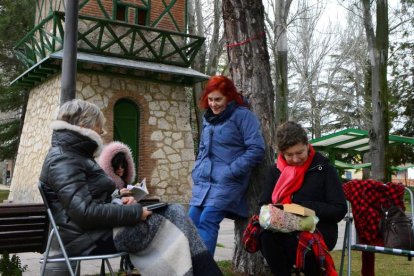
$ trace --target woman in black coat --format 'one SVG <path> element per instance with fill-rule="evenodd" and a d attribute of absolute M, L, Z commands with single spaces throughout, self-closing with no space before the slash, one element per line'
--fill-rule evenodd
<path fill-rule="evenodd" d="M 133 197 L 122 197 L 124 205 L 107 204 L 115 187 L 113 180 L 109 178 L 94 159 L 101 153 L 103 143 L 100 136 L 103 132 L 104 118 L 102 113 L 98 107 L 90 103 L 79 100 L 73 100 L 63 105 L 60 109 L 58 119 L 50 124 L 53 131 L 52 138 L 52 145 L 45 159 L 40 176 L 40 182 L 48 200 L 57 223 L 60 228 L 60 233 L 69 255 L 84 255 L 116 252 L 112 237 L 112 228 L 122 226 L 132 226 L 147 218 L 152 213 L 135 202 Z"/>
<path fill-rule="evenodd" d="M 321 240 L 325 243 L 328 250 L 332 250 L 336 243 L 338 235 L 337 223 L 345 216 L 347 209 L 346 201 L 338 175 L 335 168 L 329 164 L 328 159 L 314 151 L 308 140 L 305 130 L 299 124 L 292 122 L 286 122 L 277 128 L 277 144 L 279 155 L 276 164 L 270 167 L 267 172 L 263 191 L 260 202 L 260 206 L 272 203 L 295 203 L 314 210 L 319 220 L 316 226 L 317 232 L 322 236 Z M 290 275 L 293 268 L 297 261 L 297 254 L 307 256 L 302 260 L 305 264 L 303 270 L 306 275 L 320 275 L 320 268 L 313 252 L 309 252 L 305 255 L 298 248 L 299 239 L 306 240 L 301 236 L 301 232 L 281 233 L 264 230 L 261 236 L 261 252 L 266 259 L 274 275 Z"/>

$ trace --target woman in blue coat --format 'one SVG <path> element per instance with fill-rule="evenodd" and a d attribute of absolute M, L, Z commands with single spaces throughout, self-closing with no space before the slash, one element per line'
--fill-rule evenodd
<path fill-rule="evenodd" d="M 242 97 L 237 91 L 233 82 L 225 76 L 212 76 L 208 82 L 200 101 L 200 107 L 206 110 L 203 120 L 203 127 L 200 141 L 199 152 L 192 171 L 193 185 L 190 203 L 189 215 L 195 224 L 202 239 L 213 256 L 214 255 L 220 223 L 226 217 L 248 217 L 248 209 L 245 197 L 249 181 L 251 169 L 260 163 L 264 157 L 265 147 L 258 119 L 247 107 Z"/>

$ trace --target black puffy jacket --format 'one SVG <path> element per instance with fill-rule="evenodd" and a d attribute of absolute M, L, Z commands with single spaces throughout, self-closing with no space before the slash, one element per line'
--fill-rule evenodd
<path fill-rule="evenodd" d="M 95 248 L 94 244 L 98 239 L 110 237 L 113 227 L 135 225 L 140 219 L 142 212 L 142 205 L 116 205 L 110 203 L 110 196 L 115 188 L 115 184 L 98 165 L 94 159 L 94 155 L 102 146 L 102 141 L 97 133 L 89 129 L 74 126 L 62 121 L 57 121 L 52 124 L 53 133 L 52 138 L 52 145 L 44 161 L 40 177 L 47 199 L 60 231 L 61 236 L 68 252 L 71 255 L 87 254 Z"/>
<path fill-rule="evenodd" d="M 338 234 L 338 228 L 337 223 L 343 219 L 347 211 L 346 201 L 342 186 L 336 170 L 333 166 L 329 164 L 328 159 L 316 152 L 311 164 L 308 170 L 305 174 L 304 180 L 301 188 L 292 195 L 292 202 L 314 210 L 319 220 L 317 227 L 324 237 L 327 246 L 330 250 L 336 245 Z M 259 206 L 271 203 L 272 192 L 281 173 L 274 164 L 268 169 Z"/>

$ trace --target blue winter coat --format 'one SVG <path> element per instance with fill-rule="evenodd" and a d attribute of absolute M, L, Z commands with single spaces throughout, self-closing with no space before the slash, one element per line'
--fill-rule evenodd
<path fill-rule="evenodd" d="M 229 104 L 227 109 L 232 106 L 234 110 L 229 117 L 222 122 L 214 124 L 208 122 L 204 116 L 203 122 L 203 128 L 200 142 L 199 153 L 194 165 L 192 173 L 193 183 L 190 205 L 195 206 L 213 206 L 222 210 L 229 212 L 229 216 L 237 215 L 243 217 L 248 217 L 248 209 L 245 197 L 252 167 L 258 165 L 264 157 L 265 147 L 260 127 L 260 123 L 254 114 L 245 107 L 237 106 L 234 102 Z"/>

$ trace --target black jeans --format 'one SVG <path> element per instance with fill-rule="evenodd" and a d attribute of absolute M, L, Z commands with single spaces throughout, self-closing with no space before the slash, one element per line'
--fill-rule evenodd
<path fill-rule="evenodd" d="M 98 240 L 96 244 L 96 248 L 91 252 L 91 255 L 94 255 L 109 254 L 118 252 L 114 245 L 114 241 L 112 237 L 110 237 L 105 240 Z M 121 257 L 120 264 L 120 270 L 123 271 L 130 271 L 134 269 L 135 268 L 130 259 L 129 255 L 126 255 Z"/>
<path fill-rule="evenodd" d="M 111 236 L 106 239 L 102 239 L 97 241 L 96 244 L 96 248 L 95 248 L 91 251 L 90 255 L 94 255 L 109 254 L 116 253 L 118 252 L 116 248 L 115 247 L 113 238 Z"/>
<path fill-rule="evenodd" d="M 280 276 L 291 276 L 296 260 L 296 254 L 298 242 L 297 233 L 279 233 L 268 231 L 263 231 L 261 234 L 261 253 L 265 258 L 270 268 L 273 275 Z M 304 273 L 309 276 L 320 275 L 320 269 L 318 264 L 312 251 L 310 251 L 306 254 L 305 261 L 305 266 Z"/>

